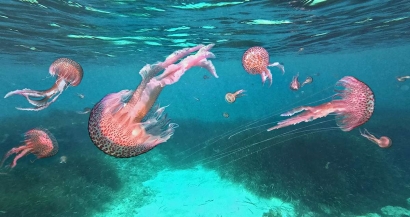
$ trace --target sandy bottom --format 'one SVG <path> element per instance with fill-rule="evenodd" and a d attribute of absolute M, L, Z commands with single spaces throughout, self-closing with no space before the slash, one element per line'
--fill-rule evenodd
<path fill-rule="evenodd" d="M 259 198 L 241 186 L 220 178 L 216 172 L 199 167 L 183 170 L 169 170 L 165 169 L 160 171 L 150 179 L 139 183 L 137 177 L 132 175 L 131 171 L 124 171 L 123 176 L 129 178 L 122 191 L 118 193 L 117 199 L 108 205 L 105 211 L 96 215 L 96 217 L 125 216 L 194 216 L 198 217 L 223 216 L 262 216 L 270 210 L 285 217 L 290 217 L 295 216 L 292 205 L 275 198 L 267 199 Z"/>

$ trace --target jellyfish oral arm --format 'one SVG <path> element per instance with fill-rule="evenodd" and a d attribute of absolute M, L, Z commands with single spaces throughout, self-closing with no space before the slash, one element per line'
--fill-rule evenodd
<path fill-rule="evenodd" d="M 8 157 L 13 154 L 17 154 L 17 155 L 14 159 L 11 165 L 9 166 L 12 168 L 16 166 L 17 162 L 17 160 L 29 153 L 32 149 L 25 146 L 21 146 L 19 147 L 13 148 L 5 154 L 5 155 L 1 163 L 0 162 L 0 166 L 1 168 L 3 164 Z"/>
<path fill-rule="evenodd" d="M 181 58 L 186 56 L 195 51 L 197 51 L 204 47 L 205 46 L 201 44 L 191 48 L 187 48 L 173 52 L 172 54 L 168 56 L 164 62 L 157 64 L 160 65 L 162 68 L 166 68 L 170 65 L 176 62 Z M 208 51 L 210 49 L 209 47 Z"/>
<path fill-rule="evenodd" d="M 34 106 L 36 107 L 32 108 L 24 108 L 16 107 L 16 109 L 21 110 L 34 111 L 38 111 L 46 108 L 52 103 L 57 100 L 57 99 L 68 85 L 68 83 L 63 79 L 58 79 L 55 83 L 50 89 L 43 91 L 37 91 L 28 89 L 18 90 L 12 91 L 6 94 L 4 98 L 6 98 L 13 95 L 20 95 L 26 98 L 29 103 Z M 40 99 L 31 99 L 33 98 L 42 98 Z"/>
<path fill-rule="evenodd" d="M 244 92 L 246 92 L 246 91 L 242 89 L 237 91 L 233 94 L 237 97 L 235 98 L 237 98 L 241 97 L 245 95 Z"/>
<path fill-rule="evenodd" d="M 194 55 L 189 56 L 182 60 L 177 64 L 163 64 L 166 62 L 169 63 L 168 59 L 175 59 L 173 58 L 169 58 L 176 54 L 171 54 L 171 56 L 167 58 L 165 62 L 160 64 L 162 66 L 166 66 L 165 70 L 162 74 L 157 76 L 151 81 L 149 85 L 159 85 L 162 87 L 176 83 L 182 76 L 186 71 L 195 66 L 203 67 L 209 71 L 214 77 L 218 78 L 215 68 L 210 60 L 207 60 L 207 58 L 213 58 L 216 56 L 209 51 L 213 46 L 213 44 L 211 44 L 200 48 L 198 52 Z"/>
<path fill-rule="evenodd" d="M 345 110 L 342 106 L 339 105 L 341 101 L 335 100 L 331 102 L 330 102 L 317 106 L 313 107 L 305 106 L 298 107 L 289 111 L 285 113 L 281 114 L 281 116 L 291 116 L 297 113 L 302 112 L 301 114 L 279 122 L 276 126 L 270 128 L 266 131 L 269 131 L 297 124 L 303 122 L 309 122 L 319 118 L 324 117 L 331 113 L 337 113 L 341 112 Z"/>
<path fill-rule="evenodd" d="M 282 74 L 282 76 L 285 72 L 285 69 L 283 65 L 278 62 L 274 62 L 274 63 L 267 65 L 270 67 L 277 67 L 281 70 Z"/>
<path fill-rule="evenodd" d="M 128 106 L 132 108 L 132 116 L 134 115 L 137 117 L 135 121 L 140 121 L 149 111 L 164 87 L 176 83 L 186 71 L 193 67 L 198 66 L 208 69 L 213 76 L 218 77 L 211 61 L 206 59 L 215 57 L 214 54 L 209 51 L 213 46 L 212 44 L 206 46 L 200 45 L 192 48 L 188 48 L 177 51 L 172 54 L 163 62 L 152 66 L 150 65 L 145 66 L 140 74 L 143 76 L 143 80 L 133 95 Z M 196 54 L 187 57 L 175 65 L 172 61 L 176 61 L 181 58 L 196 50 L 199 50 Z M 163 68 L 164 66 L 165 68 L 164 72 L 157 76 L 158 71 Z M 155 77 L 151 75 L 156 75 Z"/>
<path fill-rule="evenodd" d="M 265 69 L 267 70 L 266 71 L 261 72 L 260 76 L 261 74 L 262 83 L 263 85 L 266 81 L 266 79 L 269 79 L 270 83 L 271 86 L 272 84 L 272 75 L 269 69 Z"/>

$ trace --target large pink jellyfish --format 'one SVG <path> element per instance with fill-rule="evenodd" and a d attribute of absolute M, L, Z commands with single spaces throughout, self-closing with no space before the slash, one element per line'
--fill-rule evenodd
<path fill-rule="evenodd" d="M 50 65 L 49 72 L 52 76 L 57 76 L 57 79 L 54 85 L 50 89 L 42 91 L 37 91 L 28 89 L 18 90 L 12 91 L 6 94 L 4 98 L 14 95 L 22 95 L 27 99 L 29 103 L 35 106 L 34 108 L 25 108 L 15 107 L 19 110 L 38 111 L 47 108 L 50 104 L 57 100 L 59 96 L 69 85 L 74 86 L 79 85 L 83 77 L 83 70 L 81 66 L 76 62 L 70 59 L 66 58 L 59 58 Z M 40 98 L 38 99 L 32 99 L 34 98 Z"/>
<path fill-rule="evenodd" d="M 304 106 L 298 107 L 280 115 L 283 116 L 291 116 L 299 112 L 304 111 L 304 112 L 294 117 L 281 121 L 275 126 L 268 129 L 269 131 L 304 122 L 308 122 L 326 116 L 331 113 L 336 113 L 336 122 L 340 129 L 344 131 L 349 131 L 356 127 L 361 125 L 368 121 L 374 110 L 374 95 L 371 89 L 366 84 L 351 76 L 346 76 L 337 82 L 335 90 L 337 93 L 332 101 L 321 105 L 312 107 L 308 106 Z M 340 86 L 345 89 L 340 90 Z"/>
<path fill-rule="evenodd" d="M 199 66 L 207 69 L 213 76 L 218 77 L 211 61 L 206 58 L 214 58 L 214 54 L 209 51 L 213 46 L 212 44 L 206 46 L 201 45 L 176 51 L 166 58 L 165 62 L 159 62 L 152 65 L 147 64 L 138 72 L 142 76 L 142 80 L 135 91 L 129 90 L 123 90 L 117 93 L 112 93 L 107 95 L 93 107 L 90 113 L 89 123 L 88 128 L 91 139 L 97 147 L 107 154 L 117 157 L 132 157 L 147 152 L 159 144 L 167 141 L 173 134 L 175 129 L 178 125 L 170 122 L 164 114 L 165 107 L 156 107 L 152 109 L 153 105 L 160 93 L 166 85 L 170 85 L 176 83 L 185 72 L 192 67 Z M 195 51 L 199 51 L 194 55 L 186 56 Z M 179 63 L 174 63 L 184 57 Z M 158 75 L 163 69 L 163 73 Z"/>
<path fill-rule="evenodd" d="M 17 154 L 10 166 L 12 168 L 16 166 L 17 160 L 31 153 L 37 156 L 37 158 L 44 158 L 49 157 L 55 155 L 58 151 L 58 144 L 55 138 L 48 130 L 40 128 L 35 128 L 25 133 L 25 138 L 24 145 L 14 148 L 7 152 L 4 157 L 0 164 L 0 168 L 8 157 L 13 154 Z"/>

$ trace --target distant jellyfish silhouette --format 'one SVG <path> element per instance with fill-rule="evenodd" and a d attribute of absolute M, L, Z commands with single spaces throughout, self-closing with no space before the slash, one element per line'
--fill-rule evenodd
<path fill-rule="evenodd" d="M 244 96 L 244 94 L 242 94 L 246 91 L 242 89 L 240 90 L 239 90 L 233 93 L 227 93 L 225 96 L 225 98 L 226 102 L 230 103 L 234 103 L 235 102 L 237 98 Z"/>
<path fill-rule="evenodd" d="M 271 64 L 269 64 L 269 55 L 267 51 L 262 47 L 255 46 L 248 49 L 243 55 L 242 60 L 242 64 L 244 68 L 248 73 L 253 75 L 258 74 L 260 74 L 262 79 L 262 83 L 266 83 L 265 82 L 267 78 L 270 82 L 270 86 L 272 83 L 272 75 L 270 71 L 267 67 L 269 66 L 273 67 L 274 66 L 278 67 L 282 72 L 282 75 L 285 71 L 284 66 L 278 62 L 275 62 Z"/>
<path fill-rule="evenodd" d="M 21 95 L 25 97 L 28 101 L 28 102 L 34 106 L 34 108 L 27 108 L 15 107 L 19 110 L 38 111 L 47 108 L 50 104 L 54 102 L 68 86 L 75 86 L 79 85 L 83 77 L 83 70 L 81 66 L 76 62 L 70 59 L 66 58 L 60 58 L 53 62 L 50 67 L 49 70 L 50 75 L 58 77 L 54 85 L 50 89 L 42 91 L 37 91 L 28 89 L 18 90 L 12 91 L 6 94 L 4 98 L 14 95 Z"/>
<path fill-rule="evenodd" d="M 206 58 L 215 58 L 214 54 L 209 51 L 213 46 L 212 44 L 206 46 L 201 45 L 176 51 L 166 58 L 164 62 L 158 62 L 151 65 L 147 64 L 139 72 L 143 79 L 135 90 L 123 90 L 119 92 L 108 94 L 94 106 L 90 113 L 88 128 L 89 134 L 92 141 L 100 150 L 112 156 L 125 158 L 139 155 L 153 149 L 156 145 L 166 142 L 173 134 L 175 129 L 178 125 L 170 122 L 164 113 L 165 107 L 152 107 L 164 87 L 176 83 L 186 71 L 193 67 L 198 66 L 202 67 L 208 70 L 214 77 L 218 78 L 213 63 Z M 193 55 L 189 54 L 196 51 L 197 53 Z M 183 58 L 180 62 L 176 63 L 180 58 Z M 159 73 L 164 70 L 160 75 Z"/>
<path fill-rule="evenodd" d="M 65 163 L 63 164 L 67 163 L 67 156 L 61 156 L 60 158 L 60 162 L 58 163 Z"/>
<path fill-rule="evenodd" d="M 11 154 L 17 154 L 10 166 L 12 169 L 17 165 L 17 160 L 31 153 L 37 156 L 37 158 L 44 158 L 49 157 L 55 155 L 58 151 L 58 144 L 55 138 L 48 130 L 40 128 L 35 128 L 25 133 L 25 138 L 24 145 L 14 148 L 7 152 L 4 157 L 0 164 L 0 168 Z"/>
<path fill-rule="evenodd" d="M 385 136 L 380 137 L 379 139 L 377 138 L 366 130 L 365 128 L 363 133 L 360 129 L 360 132 L 361 136 L 365 137 L 367 139 L 376 144 L 380 147 L 383 148 L 387 148 L 391 146 L 392 144 L 392 142 L 390 138 Z"/>
<path fill-rule="evenodd" d="M 295 108 L 285 113 L 281 114 L 281 116 L 291 116 L 296 113 L 304 111 L 303 113 L 288 119 L 281 121 L 275 126 L 268 129 L 269 131 L 297 124 L 303 122 L 308 122 L 326 116 L 331 113 L 336 113 L 336 122 L 340 129 L 344 131 L 349 131 L 356 127 L 361 125 L 368 121 L 373 113 L 374 109 L 374 95 L 371 89 L 366 84 L 351 76 L 345 76 L 336 83 L 335 90 L 337 93 L 332 101 L 316 106 L 311 107 L 309 106 L 303 106 Z"/>

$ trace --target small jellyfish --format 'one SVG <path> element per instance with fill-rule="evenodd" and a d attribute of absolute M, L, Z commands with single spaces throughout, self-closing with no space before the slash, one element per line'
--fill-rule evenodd
<path fill-rule="evenodd" d="M 26 89 L 12 91 L 6 94 L 4 98 L 14 95 L 21 95 L 25 97 L 30 104 L 34 106 L 34 108 L 27 108 L 15 107 L 19 110 L 38 111 L 47 108 L 50 104 L 57 100 L 57 99 L 68 86 L 75 86 L 79 85 L 83 77 L 83 70 L 81 66 L 76 62 L 70 59 L 66 58 L 59 58 L 53 62 L 49 68 L 49 72 L 51 76 L 57 76 L 57 80 L 51 88 L 47 90 L 41 91 Z"/>
<path fill-rule="evenodd" d="M 293 78 L 290 84 L 290 89 L 295 91 L 299 89 L 300 87 L 301 86 L 299 81 L 298 80 L 299 74 L 298 72 L 296 76 L 293 76 Z"/>
<path fill-rule="evenodd" d="M 283 75 L 285 71 L 283 64 L 276 62 L 269 64 L 269 53 L 262 47 L 255 46 L 248 49 L 243 55 L 242 60 L 242 64 L 244 68 L 248 73 L 253 75 L 258 74 L 260 74 L 262 79 L 262 83 L 266 83 L 265 82 L 267 78 L 270 82 L 270 86 L 272 83 L 272 75 L 270 71 L 267 67 L 269 66 L 271 67 L 275 66 L 279 68 L 282 72 Z"/>
<path fill-rule="evenodd" d="M 380 147 L 383 148 L 387 148 L 391 146 L 392 144 L 392 142 L 390 138 L 385 136 L 383 136 L 378 139 L 373 135 L 368 132 L 365 128 L 363 133 L 360 129 L 360 134 L 367 139 L 376 144 Z"/>
<path fill-rule="evenodd" d="M 67 156 L 61 156 L 60 159 L 60 163 L 59 161 L 60 164 L 65 163 L 63 164 L 67 163 Z"/>
<path fill-rule="evenodd" d="M 308 77 L 307 76 L 305 80 L 301 85 L 302 88 L 305 84 L 309 84 L 313 82 L 313 78 L 309 76 Z"/>
<path fill-rule="evenodd" d="M 4 157 L 0 164 L 0 168 L 8 157 L 13 154 L 17 154 L 10 166 L 12 169 L 17 165 L 17 160 L 31 153 L 37 156 L 37 158 L 44 158 L 49 157 L 55 155 L 58 151 L 58 144 L 55 138 L 48 130 L 40 128 L 35 128 L 25 133 L 25 138 L 24 145 L 14 148 L 7 152 Z"/>
<path fill-rule="evenodd" d="M 225 112 L 223 112 L 223 117 L 225 118 L 229 118 L 229 113 Z"/>
<path fill-rule="evenodd" d="M 231 103 L 233 103 L 237 100 L 235 99 L 243 96 L 245 95 L 243 93 L 246 91 L 242 89 L 240 90 L 239 90 L 233 93 L 227 93 L 225 96 L 225 98 L 226 102 Z"/>

